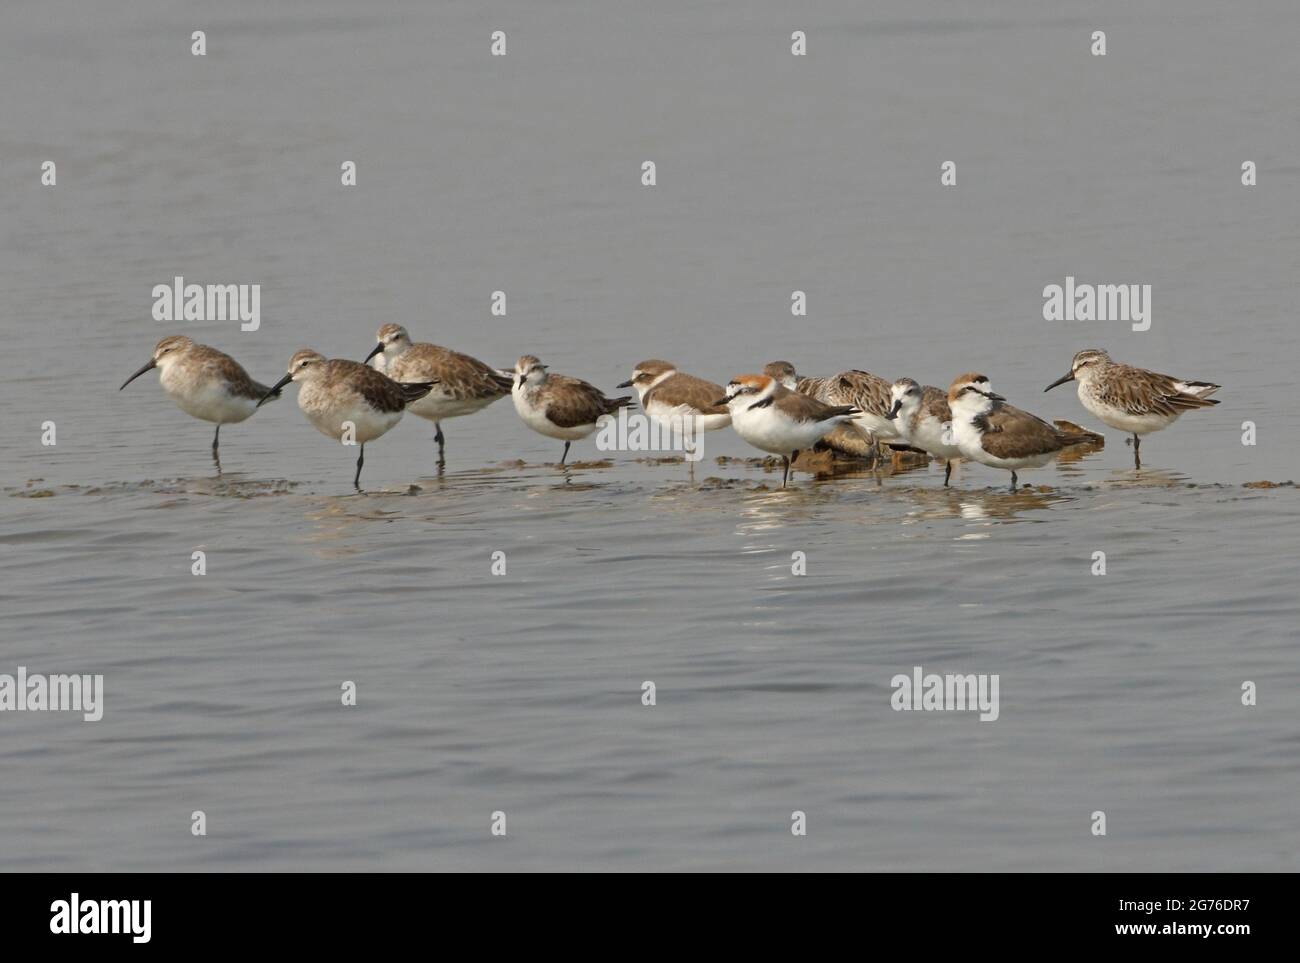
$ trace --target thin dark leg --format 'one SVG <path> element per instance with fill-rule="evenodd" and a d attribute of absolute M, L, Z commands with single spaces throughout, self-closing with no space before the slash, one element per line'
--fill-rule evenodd
<path fill-rule="evenodd" d="M 1139 454 L 1140 442 L 1140 437 L 1135 433 L 1133 436 L 1133 440 L 1135 460 L 1135 469 L 1140 469 L 1141 466 Z"/>
<path fill-rule="evenodd" d="M 356 464 L 356 472 L 354 478 L 354 486 L 359 493 L 361 490 L 359 480 L 363 464 L 364 456 L 364 443 L 360 447 L 359 455 Z"/>
<path fill-rule="evenodd" d="M 215 458 L 219 445 L 219 433 L 221 425 L 218 422 L 212 446 L 212 450 Z"/>
<path fill-rule="evenodd" d="M 1015 471 L 1012 471 L 1011 476 L 1011 493 L 1016 493 L 1017 489 L 1017 475 Z"/>
<path fill-rule="evenodd" d="M 783 456 L 783 473 L 782 488 L 786 488 L 787 484 L 793 458 L 798 456 L 796 452 L 790 457 Z"/>
<path fill-rule="evenodd" d="M 946 461 L 946 465 L 944 481 L 944 487 L 948 487 L 951 474 L 951 461 Z"/>
<path fill-rule="evenodd" d="M 436 430 L 435 440 L 438 445 L 438 465 L 441 466 L 445 464 L 445 439 L 439 422 L 435 422 Z"/>
<path fill-rule="evenodd" d="M 563 453 L 559 463 L 561 466 L 565 464 L 565 460 L 569 451 L 571 442 L 566 441 Z"/>

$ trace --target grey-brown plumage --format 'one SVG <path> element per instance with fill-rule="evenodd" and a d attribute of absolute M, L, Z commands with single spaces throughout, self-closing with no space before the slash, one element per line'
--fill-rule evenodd
<path fill-rule="evenodd" d="M 434 386 L 434 382 L 408 383 L 397 381 L 359 362 L 346 359 L 331 359 L 324 362 L 322 386 L 325 390 L 336 390 L 345 386 L 356 392 L 372 407 L 378 411 L 389 413 L 404 411 L 408 405 L 426 396 Z"/>
<path fill-rule="evenodd" d="M 981 439 L 984 450 L 995 457 L 1005 459 L 1022 459 L 1055 452 L 1067 446 L 1089 442 L 1092 438 L 1086 433 L 1065 432 L 1026 411 L 998 401 L 991 411 L 972 420 L 983 434 Z"/>
<path fill-rule="evenodd" d="M 574 428 L 595 423 L 602 415 L 613 414 L 632 400 L 630 396 L 607 398 L 600 389 L 585 381 L 564 375 L 549 375 L 536 394 L 537 400 L 545 406 L 547 419 L 553 424 L 562 428 Z"/>

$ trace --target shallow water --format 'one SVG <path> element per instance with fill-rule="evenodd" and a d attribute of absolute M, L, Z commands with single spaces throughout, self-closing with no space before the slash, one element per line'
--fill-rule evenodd
<path fill-rule="evenodd" d="M 0 15 L 0 142 L 13 170 L 0 242 L 8 452 L 0 501 L 0 671 L 104 673 L 106 714 L 93 725 L 68 712 L 0 714 L 0 869 L 1295 869 L 1300 743 L 1295 593 L 1300 507 L 1295 487 L 1244 487 L 1296 479 L 1298 430 L 1281 403 L 1293 383 L 1298 129 L 1291 122 L 1300 13 L 1280 2 L 1231 18 L 1209 2 L 1144 13 L 1113 3 L 1079 18 L 1010 2 L 959 15 L 943 4 L 824 4 L 793 22 L 780 3 L 719 3 L 689 12 L 618 3 L 396 5 L 365 10 L 340 2 L 269 15 L 250 2 L 193 17 L 162 2 L 116 15 L 89 3 L 5 9 Z M 354 455 L 315 433 L 288 397 L 223 432 L 221 475 L 209 460 L 210 428 L 172 407 L 151 375 L 116 391 L 163 334 L 181 331 L 228 351 L 269 383 L 298 346 L 360 359 L 387 320 L 503 366 L 526 351 L 610 391 L 642 357 L 665 356 L 718 382 L 782 356 L 810 375 L 857 367 L 940 385 L 972 367 L 1023 408 L 1101 430 L 1066 387 L 1042 394 L 1078 348 L 1100 344 L 1123 360 L 1222 384 L 1220 404 L 1146 440 L 1141 472 L 1114 431 L 1101 451 L 1021 475 L 1033 488 L 1009 495 L 1006 473 L 962 465 L 945 491 L 941 468 L 797 477 L 789 490 L 731 431 L 710 434 L 697 467 L 576 443 L 568 471 L 554 466 L 562 446 L 527 431 L 506 401 L 447 424 L 448 470 L 434 475 L 433 426 L 412 417 L 367 449 L 364 496 L 350 493 Z M 262 284 L 263 325 L 153 322 L 151 288 L 180 273 L 194 281 Z M 1152 283 L 1153 325 L 1042 321 L 1042 288 L 1070 274 L 1095 283 Z M 891 710 L 891 678 L 913 668 L 1000 675 L 1000 716 Z M 1096 23 L 1110 34 L 1104 65 L 1085 54 Z M 790 30 L 809 31 L 810 56 L 789 57 Z M 957 160 L 958 188 L 937 187 L 938 163 Z M 189 31 L 208 30 L 209 57 L 189 57 Z M 508 58 L 485 55 L 496 28 L 509 32 Z M 343 159 L 358 160 L 358 187 L 337 186 Z M 793 289 L 809 292 L 809 318 L 790 318 Z M 659 185 L 639 187 L 641 160 L 658 160 Z M 39 187 L 39 163 L 58 160 L 58 186 Z M 1261 165 L 1257 188 L 1238 184 L 1245 158 Z M 510 296 L 506 319 L 487 313 L 494 289 Z M 807 813 L 808 836 L 790 835 L 791 811 Z M 340 706 L 342 681 L 357 683 L 358 706 Z M 1259 685 L 1259 705 L 1241 706 L 1242 681 Z M 208 836 L 190 835 L 192 811 L 207 813 Z M 1093 811 L 1107 813 L 1106 838 L 1088 832 Z M 504 840 L 488 833 L 496 810 L 509 818 Z M 57 423 L 57 446 L 39 445 L 44 421 Z M 641 705 L 642 681 L 657 683 L 657 705 Z"/>

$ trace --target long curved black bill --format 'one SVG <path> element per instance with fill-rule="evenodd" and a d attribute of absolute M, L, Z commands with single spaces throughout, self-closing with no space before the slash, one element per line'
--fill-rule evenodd
<path fill-rule="evenodd" d="M 276 395 L 282 388 L 292 380 L 292 373 L 286 375 L 276 383 L 258 403 L 257 407 L 259 407 L 272 397 Z"/>
<path fill-rule="evenodd" d="M 1072 371 L 1048 385 L 1044 390 L 1045 393 L 1056 387 L 1072 380 L 1074 380 L 1074 373 Z"/>
<path fill-rule="evenodd" d="M 629 380 L 616 385 L 616 389 L 623 389 L 631 387 L 633 382 Z"/>
<path fill-rule="evenodd" d="M 367 363 L 372 358 L 384 350 L 384 345 L 381 343 L 377 343 L 364 360 L 363 363 Z"/>
<path fill-rule="evenodd" d="M 148 363 L 143 366 L 128 378 L 121 386 L 119 390 L 123 389 L 135 379 L 156 367 L 156 362 L 152 359 Z"/>

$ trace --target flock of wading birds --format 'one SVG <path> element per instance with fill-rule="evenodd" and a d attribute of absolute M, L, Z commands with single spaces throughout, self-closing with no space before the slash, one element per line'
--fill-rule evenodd
<path fill-rule="evenodd" d="M 731 426 L 753 447 L 783 457 L 783 488 L 797 453 L 822 443 L 842 451 L 879 453 L 881 443 L 924 452 L 946 463 L 944 485 L 948 485 L 953 459 L 966 459 L 1011 472 L 1011 491 L 1016 491 L 1018 471 L 1043 466 L 1065 447 L 1097 441 L 1099 436 L 1064 422 L 1053 425 L 1004 401 L 983 374 L 965 373 L 954 379 L 946 392 L 905 378 L 891 383 L 866 371 L 852 370 L 827 378 L 800 378 L 788 362 L 770 362 L 761 374 L 738 375 L 725 387 L 682 372 L 667 361 L 641 361 L 620 388 L 635 387 L 646 416 L 676 430 L 705 431 Z M 216 459 L 221 425 L 244 421 L 292 380 L 299 385 L 298 404 L 311 424 L 328 437 L 360 445 L 353 485 L 359 490 L 365 444 L 389 432 L 407 410 L 435 423 L 439 468 L 445 463 L 444 420 L 475 413 L 509 393 L 523 422 L 534 431 L 565 442 L 561 466 L 572 442 L 592 435 L 601 419 L 631 403 L 631 396 L 609 398 L 589 382 L 553 373 L 533 355 L 521 356 L 510 373 L 441 346 L 412 342 L 404 326 L 386 323 L 377 331 L 377 343 L 363 362 L 326 358 L 311 349 L 295 352 L 283 378 L 269 388 L 255 381 L 229 355 L 180 335 L 159 340 L 150 361 L 127 379 L 122 388 L 151 369 L 158 368 L 162 387 L 187 414 L 217 425 L 211 450 Z M 1074 380 L 1083 406 L 1108 426 L 1132 434 L 1136 468 L 1141 436 L 1170 426 L 1184 411 L 1219 404 L 1208 397 L 1221 387 L 1207 382 L 1188 381 L 1112 361 L 1104 350 L 1079 350 L 1068 372 L 1044 390 Z"/>

